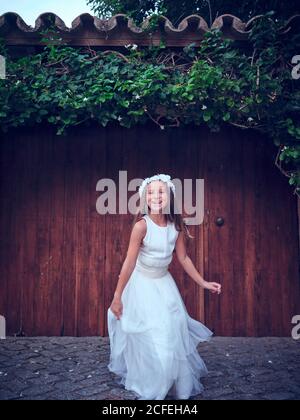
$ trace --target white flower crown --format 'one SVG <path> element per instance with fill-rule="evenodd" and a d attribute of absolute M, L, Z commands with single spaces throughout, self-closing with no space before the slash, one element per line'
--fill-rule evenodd
<path fill-rule="evenodd" d="M 159 175 L 155 175 L 149 178 L 145 178 L 139 188 L 139 194 L 141 198 L 146 185 L 153 181 L 158 180 L 160 180 L 166 183 L 172 190 L 175 197 L 175 186 L 171 180 L 171 178 L 169 175 L 163 174 L 157 174 Z"/>

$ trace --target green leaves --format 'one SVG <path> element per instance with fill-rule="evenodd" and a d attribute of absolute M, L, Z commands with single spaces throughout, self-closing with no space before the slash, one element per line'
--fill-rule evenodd
<path fill-rule="evenodd" d="M 205 111 L 203 115 L 203 120 L 206 122 L 210 121 L 212 117 L 212 112 L 210 111 Z"/>
<path fill-rule="evenodd" d="M 229 114 L 231 113 L 227 112 L 222 116 L 224 117 L 222 117 L 225 122 L 230 120 L 231 115 Z"/>

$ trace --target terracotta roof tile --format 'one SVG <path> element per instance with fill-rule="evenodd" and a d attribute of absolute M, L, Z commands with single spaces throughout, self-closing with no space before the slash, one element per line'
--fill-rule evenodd
<path fill-rule="evenodd" d="M 117 14 L 107 20 L 103 20 L 89 14 L 81 14 L 73 20 L 71 28 L 67 27 L 62 19 L 54 13 L 43 13 L 36 20 L 34 27 L 27 25 L 17 13 L 8 12 L 0 16 L 0 37 L 4 38 L 7 45 L 39 45 L 41 38 L 40 32 L 48 28 L 52 23 L 56 27 L 64 41 L 71 45 L 112 46 L 121 46 L 132 43 L 140 45 L 158 45 L 162 38 L 167 46 L 184 46 L 201 40 L 206 32 L 210 30 L 206 21 L 200 15 L 191 15 L 185 18 L 179 23 L 178 27 L 174 27 L 170 20 L 163 16 L 159 17 L 156 29 L 150 34 L 146 31 L 152 18 L 145 19 L 140 26 L 136 26 L 131 19 L 127 18 L 125 14 Z M 219 17 L 213 22 L 211 28 L 219 28 L 225 36 L 237 40 L 247 40 L 255 17 L 248 22 L 243 22 L 235 16 L 227 14 Z M 300 26 L 300 14 L 292 17 L 282 29 L 282 33 L 296 32 Z"/>

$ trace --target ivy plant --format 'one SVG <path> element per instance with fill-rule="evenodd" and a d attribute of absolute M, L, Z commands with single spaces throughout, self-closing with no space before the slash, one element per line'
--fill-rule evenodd
<path fill-rule="evenodd" d="M 139 47 L 135 44 L 124 46 L 123 50 L 106 50 L 70 47 L 64 44 L 58 33 L 52 27 L 42 33 L 44 46 L 39 53 L 15 59 L 11 57 L 2 41 L 0 45 L 0 53 L 7 58 L 7 77 L 0 81 L 0 123 L 2 131 L 6 131 L 13 127 L 28 126 L 47 121 L 57 127 L 57 135 L 63 135 L 69 127 L 96 122 L 103 126 L 115 122 L 127 128 L 137 124 L 144 124 L 150 120 L 162 130 L 189 124 L 206 124 L 212 131 L 218 131 L 227 123 L 241 128 L 258 130 L 272 138 L 278 149 L 275 165 L 287 176 L 295 194 L 300 194 L 300 79 L 293 77 L 292 59 L 300 50 L 300 35 L 281 34 L 281 26 L 269 13 L 253 21 L 249 42 L 239 42 L 224 38 L 218 29 L 207 33 L 203 40 L 181 49 L 168 49 L 163 41 L 157 46 Z"/>

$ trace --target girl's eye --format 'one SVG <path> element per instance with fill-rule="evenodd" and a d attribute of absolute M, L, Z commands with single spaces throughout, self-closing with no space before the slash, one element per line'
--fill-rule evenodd
<path fill-rule="evenodd" d="M 165 192 L 163 191 L 159 191 L 159 194 L 163 194 Z M 150 191 L 147 193 L 151 194 L 154 192 Z"/>

